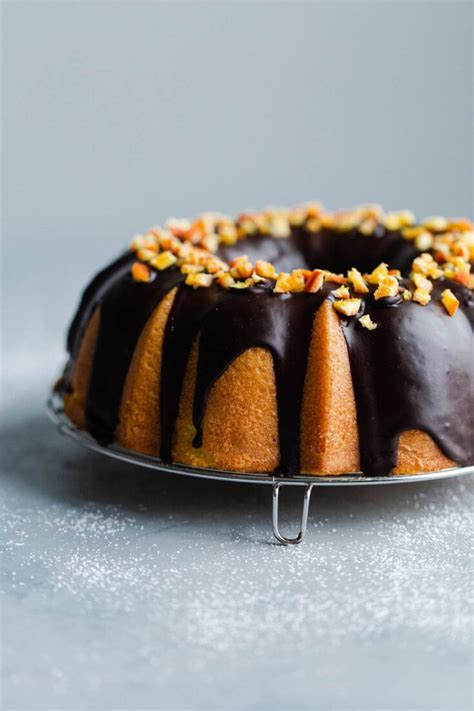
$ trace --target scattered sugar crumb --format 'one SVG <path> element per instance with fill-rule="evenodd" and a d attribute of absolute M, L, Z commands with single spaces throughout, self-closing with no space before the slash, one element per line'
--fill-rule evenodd
<path fill-rule="evenodd" d="M 459 504 L 468 493 L 461 482 L 448 498 L 433 501 L 422 492 L 407 494 L 406 505 L 388 518 L 383 510 L 375 511 L 366 526 L 351 513 L 340 527 L 334 528 L 330 517 L 319 518 L 314 504 L 305 543 L 292 549 L 271 544 L 270 509 L 268 513 L 268 542 L 262 540 L 262 523 L 250 513 L 238 528 L 209 524 L 205 528 L 172 517 L 148 517 L 145 505 L 132 514 L 119 506 L 87 504 L 65 510 L 58 505 L 13 511 L 6 500 L 1 506 L 6 564 L 3 570 L 3 591 L 19 591 L 24 584 L 41 586 L 43 604 L 72 601 L 76 615 L 88 615 L 92 609 L 104 619 L 141 612 L 152 624 L 160 624 L 178 647 L 201 649 L 195 664 L 205 664 L 224 651 L 252 648 L 260 656 L 289 637 L 304 645 L 325 637 L 327 644 L 338 645 L 348 638 L 370 639 L 403 628 L 466 644 L 471 637 L 472 572 L 465 567 L 472 539 L 472 522 L 469 506 Z M 45 532 L 41 546 L 31 532 L 39 529 Z M 170 528 L 176 528 L 176 546 L 174 542 Z"/>

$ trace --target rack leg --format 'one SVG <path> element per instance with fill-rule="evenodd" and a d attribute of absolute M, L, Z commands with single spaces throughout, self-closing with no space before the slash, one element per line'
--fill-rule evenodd
<path fill-rule="evenodd" d="M 273 532 L 278 541 L 284 545 L 299 544 L 304 538 L 306 532 L 309 509 L 311 494 L 314 484 L 308 484 L 305 488 L 303 502 L 303 507 L 300 532 L 295 538 L 288 538 L 281 533 L 279 529 L 279 494 L 281 486 L 285 486 L 280 482 L 275 482 L 273 485 L 273 499 L 272 503 L 273 525 Z"/>

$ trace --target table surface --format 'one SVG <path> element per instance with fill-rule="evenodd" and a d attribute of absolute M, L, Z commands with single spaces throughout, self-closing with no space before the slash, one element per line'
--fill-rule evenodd
<path fill-rule="evenodd" d="M 271 709 L 469 709 L 471 704 L 472 629 L 470 599 L 472 591 L 472 480 L 468 478 L 396 486 L 314 489 L 307 538 L 301 546 L 284 548 L 271 539 L 271 487 L 189 479 L 138 468 L 91 453 L 60 435 L 45 415 L 46 384 L 44 375 L 52 366 L 40 360 L 29 378 L 6 378 L 4 390 L 7 413 L 2 425 L 1 511 L 2 515 L 3 704 L 6 709 L 266 708 Z M 289 531 L 300 515 L 301 491 L 283 491 L 283 521 Z"/>

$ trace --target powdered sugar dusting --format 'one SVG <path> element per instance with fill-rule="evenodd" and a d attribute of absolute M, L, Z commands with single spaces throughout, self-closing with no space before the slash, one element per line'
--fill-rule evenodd
<path fill-rule="evenodd" d="M 139 614 L 152 626 L 159 625 L 178 648 L 201 650 L 194 661 L 199 668 L 226 651 L 236 653 L 251 647 L 255 655 L 264 655 L 275 645 L 291 638 L 300 644 L 311 646 L 319 639 L 336 647 L 349 638 L 376 639 L 379 634 L 409 629 L 426 636 L 430 645 L 436 637 L 467 645 L 471 638 L 470 616 L 471 572 L 465 565 L 472 534 L 469 486 L 461 481 L 449 486 L 449 497 L 441 498 L 443 483 L 431 487 L 428 495 L 418 487 L 397 500 L 400 509 L 394 512 L 388 496 L 382 503 L 390 512 L 374 507 L 369 521 L 360 521 L 354 511 L 318 519 L 317 497 L 312 509 L 308 537 L 303 545 L 290 549 L 270 544 L 270 508 L 266 520 L 254 515 L 238 524 L 232 519 L 227 529 L 221 522 L 203 528 L 171 515 L 155 519 L 143 505 L 132 513 L 119 505 L 87 504 L 66 508 L 58 504 L 14 510 L 8 499 L 1 505 L 4 539 L 4 592 L 16 593 L 37 582 L 43 605 L 73 606 L 78 616 L 87 616 L 91 610 L 102 619 Z"/>

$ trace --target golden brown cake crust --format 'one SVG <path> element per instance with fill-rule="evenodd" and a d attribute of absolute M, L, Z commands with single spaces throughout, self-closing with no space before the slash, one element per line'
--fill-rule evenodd
<path fill-rule="evenodd" d="M 272 471 L 278 465 L 279 457 L 275 383 L 272 356 L 268 351 L 258 348 L 248 350 L 235 360 L 213 386 L 209 394 L 203 425 L 203 447 L 197 450 L 192 446 L 195 430 L 192 420 L 192 409 L 197 359 L 197 344 L 191 355 L 183 387 L 173 452 L 174 459 L 191 465 L 239 471 L 266 472 Z"/>
<path fill-rule="evenodd" d="M 399 440 L 397 464 L 392 473 L 402 475 L 441 470 L 447 469 L 456 466 L 456 463 L 445 456 L 434 441 L 427 433 L 417 430 L 410 430 L 402 433 Z"/>
<path fill-rule="evenodd" d="M 162 346 L 166 324 L 176 293 L 176 288 L 168 293 L 153 313 L 141 335 L 134 352 L 124 387 L 119 414 L 119 423 L 116 434 L 117 441 L 124 447 L 150 455 L 158 455 L 160 444 L 159 414 Z"/>
<path fill-rule="evenodd" d="M 81 345 L 73 368 L 70 385 L 71 392 L 64 395 L 64 408 L 66 413 L 73 423 L 80 429 L 86 429 L 85 407 L 96 341 L 99 328 L 100 318 L 100 309 L 96 308 L 85 330 Z"/>
<path fill-rule="evenodd" d="M 359 470 L 359 457 L 356 409 L 351 377 L 348 353 L 340 322 L 329 301 L 325 301 L 316 314 L 314 321 L 306 375 L 302 413 L 301 436 L 301 471 L 310 474 L 340 474 Z"/>

